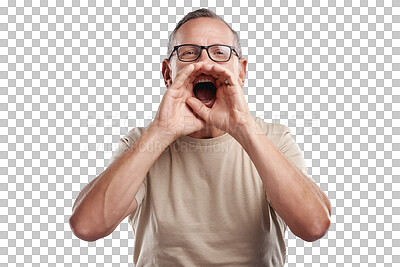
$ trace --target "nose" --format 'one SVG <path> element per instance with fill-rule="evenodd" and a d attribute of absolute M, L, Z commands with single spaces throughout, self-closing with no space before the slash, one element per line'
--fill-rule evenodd
<path fill-rule="evenodd" d="M 202 48 L 202 51 L 200 57 L 198 58 L 198 62 L 204 62 L 213 63 L 213 62 L 210 57 L 209 57 L 206 49 L 204 48 Z"/>

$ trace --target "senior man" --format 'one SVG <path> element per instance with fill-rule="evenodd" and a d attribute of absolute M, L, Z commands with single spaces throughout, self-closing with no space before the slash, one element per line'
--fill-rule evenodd
<path fill-rule="evenodd" d="M 307 168 L 300 149 L 292 137 L 288 127 L 277 123 L 268 123 L 250 114 L 242 89 L 245 83 L 247 61 L 242 57 L 238 35 L 224 20 L 206 8 L 188 13 L 178 24 L 169 39 L 168 56 L 162 63 L 162 72 L 167 89 L 154 120 L 146 127 L 135 127 L 122 138 L 110 161 L 108 168 L 84 188 L 75 202 L 70 220 L 71 228 L 76 236 L 87 241 L 94 241 L 110 234 L 127 216 L 135 237 L 134 264 L 140 266 L 283 266 L 286 254 L 284 238 L 287 227 L 297 236 L 307 241 L 315 241 L 325 234 L 330 224 L 330 203 L 326 195 L 307 174 Z"/>

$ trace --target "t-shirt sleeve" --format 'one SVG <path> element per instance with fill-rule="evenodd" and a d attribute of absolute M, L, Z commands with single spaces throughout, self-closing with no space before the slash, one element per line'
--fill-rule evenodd
<path fill-rule="evenodd" d="M 278 147 L 282 154 L 286 156 L 291 163 L 305 175 L 309 178 L 311 179 L 311 178 L 308 174 L 308 169 L 305 162 L 303 154 L 299 146 L 294 139 L 291 133 L 291 131 L 289 127 L 282 125 L 284 128 L 283 134 L 279 143 Z"/>
<path fill-rule="evenodd" d="M 290 128 L 285 125 L 278 123 L 267 123 L 262 119 L 260 117 L 256 117 L 255 119 L 257 123 L 266 134 L 271 142 L 275 145 L 284 156 L 298 169 L 309 178 L 313 180 L 308 174 L 308 169 L 305 162 L 304 158 L 303 153 L 293 137 Z M 269 203 L 269 198 L 267 194 L 267 199 Z"/>
<path fill-rule="evenodd" d="M 117 147 L 110 158 L 108 166 L 110 166 L 126 152 L 129 148 L 133 146 L 136 141 L 132 137 L 128 136 L 123 136 L 125 137 L 120 138 L 120 140 Z M 143 200 L 146 193 L 146 178 L 143 183 L 141 185 L 135 197 L 136 200 L 139 208 Z"/>

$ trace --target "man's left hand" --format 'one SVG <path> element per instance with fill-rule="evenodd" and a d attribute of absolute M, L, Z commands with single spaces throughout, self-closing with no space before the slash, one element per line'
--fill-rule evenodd
<path fill-rule="evenodd" d="M 215 64 L 213 65 L 206 65 L 197 72 L 211 75 L 217 79 L 216 84 L 217 88 L 216 95 L 216 99 L 212 107 L 209 108 L 203 104 L 200 100 L 195 97 L 189 97 L 186 102 L 193 110 L 197 114 L 210 125 L 229 133 L 234 137 L 235 133 L 250 124 L 253 119 L 249 111 L 248 106 L 243 93 L 242 88 L 237 77 L 229 70 L 220 65 Z"/>

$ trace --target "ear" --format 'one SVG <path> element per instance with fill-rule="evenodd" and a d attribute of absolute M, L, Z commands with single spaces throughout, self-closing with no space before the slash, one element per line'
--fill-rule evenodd
<path fill-rule="evenodd" d="M 170 63 L 168 59 L 164 59 L 162 63 L 162 73 L 164 80 L 164 82 L 167 88 L 172 84 L 172 79 L 171 74 Z"/>
<path fill-rule="evenodd" d="M 246 77 L 247 67 L 247 60 L 245 58 L 241 58 L 239 61 L 239 80 L 241 87 L 244 87 Z"/>

